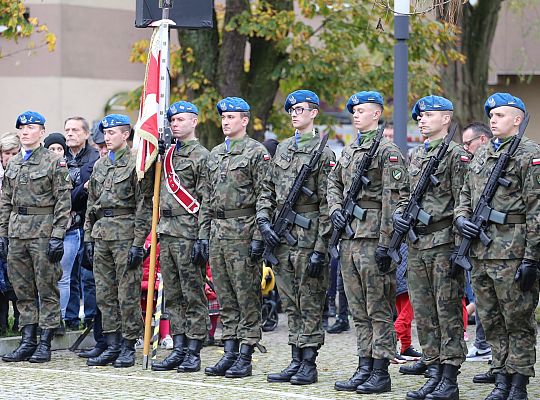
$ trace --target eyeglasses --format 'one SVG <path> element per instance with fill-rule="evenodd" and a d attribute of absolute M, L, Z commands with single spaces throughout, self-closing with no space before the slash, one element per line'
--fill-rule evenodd
<path fill-rule="evenodd" d="M 478 137 L 473 138 L 468 141 L 463 142 L 463 146 L 464 148 L 468 148 L 472 143 L 474 141 L 478 139 L 480 139 L 481 136 L 476 136 Z"/>
<path fill-rule="evenodd" d="M 312 108 L 307 108 L 300 106 L 295 108 L 290 108 L 288 111 L 289 114 L 292 115 L 300 115 L 305 111 L 303 110 L 307 110 L 310 111 L 314 109 Z"/>

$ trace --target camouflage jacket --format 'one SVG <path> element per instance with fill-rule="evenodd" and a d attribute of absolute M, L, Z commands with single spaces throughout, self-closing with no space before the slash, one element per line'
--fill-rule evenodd
<path fill-rule="evenodd" d="M 507 223 L 503 225 L 493 223 L 489 223 L 486 233 L 493 241 L 487 248 L 478 239 L 473 242 L 471 249 L 471 256 L 481 259 L 519 259 L 524 258 L 540 261 L 540 145 L 524 136 L 516 152 L 511 158 L 505 171 L 504 177 L 512 183 L 509 187 L 499 186 L 493 200 L 490 205 L 493 209 L 514 216 L 524 216 L 524 223 Z M 479 148 L 472 161 L 459 200 L 459 205 L 455 211 L 455 218 L 460 216 L 469 217 L 478 203 L 480 196 L 499 157 L 506 149 L 505 144 L 496 152 L 490 142 Z"/>
<path fill-rule="evenodd" d="M 434 224 L 439 223 L 446 225 L 445 228 L 423 235 L 419 235 L 419 240 L 415 243 L 409 243 L 411 248 L 423 250 L 446 244 L 455 244 L 457 239 L 452 223 L 454 209 L 459 200 L 459 196 L 470 161 L 470 156 L 462 147 L 454 142 L 451 142 L 443 158 L 434 174 L 441 184 L 437 187 L 430 184 L 421 202 L 421 207 L 432 216 L 432 221 L 428 228 Z M 438 145 L 426 151 L 423 145 L 416 147 L 411 156 L 408 169 L 411 193 L 417 185 L 423 170 L 426 166 L 430 157 L 435 155 L 438 150 Z M 396 212 L 402 212 L 408 200 L 399 204 Z M 418 223 L 419 230 L 426 227 L 422 224 Z"/>
<path fill-rule="evenodd" d="M 368 171 L 367 176 L 371 183 L 368 187 L 363 186 L 357 198 L 357 204 L 366 210 L 365 220 L 361 221 L 355 218 L 351 223 L 351 227 L 355 233 L 354 238 L 377 238 L 380 245 L 388 247 L 393 229 L 392 215 L 399 202 L 407 199 L 409 194 L 408 178 L 406 172 L 405 162 L 399 149 L 395 144 L 383 138 Z M 343 207 L 343 201 L 348 192 L 359 163 L 370 147 L 373 142 L 373 138 L 358 145 L 357 141 L 343 149 L 342 155 L 329 176 L 328 183 L 328 203 L 330 206 L 329 215 Z M 369 204 L 362 206 L 362 202 L 378 203 L 378 207 Z"/>
<path fill-rule="evenodd" d="M 4 177 L 2 194 L 0 202 L 0 236 L 8 236 L 12 238 L 31 239 L 35 238 L 52 237 L 63 239 L 70 219 L 71 202 L 70 191 L 72 186 L 65 160 L 41 146 L 34 150 L 28 160 L 24 161 L 22 152 L 13 157 L 7 165 Z M 20 208 L 47 208 L 51 209 L 50 213 L 35 215 L 33 210 L 27 210 L 27 215 L 18 212 Z"/>
<path fill-rule="evenodd" d="M 263 189 L 261 200 L 257 205 L 257 217 L 264 217 L 272 220 L 277 211 L 276 206 L 283 205 L 303 164 L 309 163 L 311 157 L 320 145 L 320 136 L 315 136 L 297 145 L 294 137 L 287 139 L 278 145 L 267 176 L 263 184 Z M 327 145 L 315 170 L 310 175 L 305 186 L 315 194 L 310 198 L 302 192 L 295 206 L 316 205 L 319 210 L 304 212 L 300 212 L 303 216 L 311 220 L 310 230 L 306 230 L 300 226 L 294 225 L 291 231 L 292 235 L 297 238 L 299 247 L 312 249 L 326 254 L 329 237 L 331 233 L 331 224 L 328 213 L 327 192 L 327 181 L 328 175 L 335 162 L 335 155 Z M 281 243 L 287 243 L 283 238 Z"/>
<path fill-rule="evenodd" d="M 261 190 L 261 184 L 267 172 L 270 156 L 262 144 L 246 136 L 241 139 L 233 142 L 230 151 L 226 153 L 226 148 L 224 143 L 218 145 L 211 150 L 207 163 L 208 169 L 209 195 L 207 200 L 203 202 L 200 212 L 203 215 L 210 215 L 211 221 L 211 239 L 252 239 L 263 240 L 256 226 L 255 209 Z M 219 218 L 219 214 L 243 209 L 248 215 L 230 218 Z"/>
<path fill-rule="evenodd" d="M 84 228 L 85 234 L 85 241 L 93 241 L 89 239 L 116 240 L 126 240 L 133 239 L 133 245 L 142 247 L 149 232 L 152 214 L 152 197 L 153 193 L 152 182 L 153 174 L 152 170 L 146 172 L 144 180 L 138 181 L 135 166 L 135 156 L 128 147 L 113 163 L 109 157 L 104 157 L 98 160 L 95 165 L 89 181 L 88 192 L 88 203 Z M 100 217 L 101 212 L 115 209 L 132 209 L 133 213 L 108 217 Z"/>
<path fill-rule="evenodd" d="M 163 171 L 161 182 L 160 197 L 160 205 L 161 215 L 157 229 L 157 233 L 190 239 L 209 239 L 210 221 L 209 216 L 205 217 L 199 213 L 190 215 L 168 190 L 166 183 L 166 178 Z M 183 187 L 202 204 L 204 198 L 208 197 L 207 166 L 207 159 L 210 152 L 196 140 L 182 142 L 181 148 L 175 148 L 172 158 L 173 167 Z M 164 215 L 164 211 L 180 212 L 182 214 L 170 216 Z"/>

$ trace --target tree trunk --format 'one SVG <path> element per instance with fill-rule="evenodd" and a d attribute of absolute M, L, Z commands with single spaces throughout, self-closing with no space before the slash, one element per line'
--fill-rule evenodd
<path fill-rule="evenodd" d="M 483 106 L 488 94 L 488 74 L 491 49 L 497 23 L 502 0 L 480 0 L 475 8 L 468 3 L 463 5 L 463 16 L 457 21 L 461 31 L 461 42 L 458 50 L 467 57 L 464 64 L 457 62 L 452 63 L 442 69 L 442 86 L 445 94 L 454 104 L 454 114 L 455 118 L 461 126 L 465 125 L 473 121 L 481 121 L 485 118 Z"/>

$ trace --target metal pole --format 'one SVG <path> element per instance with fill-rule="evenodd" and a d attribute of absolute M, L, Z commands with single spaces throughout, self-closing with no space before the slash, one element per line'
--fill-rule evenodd
<path fill-rule="evenodd" d="M 408 148 L 407 143 L 407 124 L 409 111 L 408 108 L 408 48 L 407 41 L 409 37 L 409 16 L 404 14 L 410 13 L 410 4 L 409 0 L 395 0 L 394 4 L 394 8 L 396 12 L 394 18 L 394 28 L 396 43 L 394 47 L 394 113 L 393 117 L 394 127 L 394 140 L 402 152 L 405 157 L 407 157 Z"/>

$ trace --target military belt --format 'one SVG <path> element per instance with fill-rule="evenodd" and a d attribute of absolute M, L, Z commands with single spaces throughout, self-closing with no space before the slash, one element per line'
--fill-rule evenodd
<path fill-rule="evenodd" d="M 360 200 L 357 204 L 360 208 L 367 209 L 382 209 L 382 206 L 380 202 L 367 200 Z"/>
<path fill-rule="evenodd" d="M 161 212 L 161 217 L 171 217 L 183 215 L 192 215 L 183 208 L 178 208 L 176 209 L 162 209 Z"/>
<path fill-rule="evenodd" d="M 296 212 L 299 213 L 305 213 L 310 212 L 319 211 L 319 204 L 317 203 L 311 203 L 313 204 L 297 205 L 292 209 Z M 279 211 L 282 209 L 283 205 L 279 205 L 278 204 L 277 209 Z"/>
<path fill-rule="evenodd" d="M 100 219 L 104 217 L 114 217 L 118 216 L 134 214 L 135 210 L 134 208 L 106 208 L 104 209 L 99 209 L 96 213 L 97 218 Z"/>
<path fill-rule="evenodd" d="M 506 223 L 511 224 L 522 224 L 526 222 L 526 218 L 524 214 L 507 214 L 506 217 Z"/>
<path fill-rule="evenodd" d="M 447 218 L 431 224 L 430 224 L 426 226 L 424 225 L 415 227 L 415 232 L 419 235 L 426 235 L 439 231 L 448 227 L 452 226 L 452 218 Z"/>
<path fill-rule="evenodd" d="M 54 209 L 53 205 L 48 207 L 16 207 L 16 208 L 15 212 L 20 215 L 46 215 L 53 214 Z"/>
<path fill-rule="evenodd" d="M 214 213 L 213 217 L 217 219 L 226 219 L 242 217 L 255 215 L 255 209 L 256 208 L 252 207 L 251 208 L 247 208 L 234 210 L 218 210 L 214 211 Z"/>

